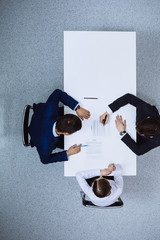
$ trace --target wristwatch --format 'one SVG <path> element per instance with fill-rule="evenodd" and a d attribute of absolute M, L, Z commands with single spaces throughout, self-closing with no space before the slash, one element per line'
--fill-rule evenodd
<path fill-rule="evenodd" d="M 121 131 L 120 134 L 122 137 L 125 133 L 126 135 L 126 131 Z"/>
<path fill-rule="evenodd" d="M 78 105 L 75 110 L 76 112 L 79 108 L 80 110 L 80 106 Z"/>

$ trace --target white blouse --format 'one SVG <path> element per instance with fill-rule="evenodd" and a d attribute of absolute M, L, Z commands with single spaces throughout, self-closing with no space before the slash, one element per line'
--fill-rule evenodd
<path fill-rule="evenodd" d="M 92 189 L 93 188 L 89 186 L 86 180 L 87 179 L 97 176 L 100 176 L 100 171 L 99 169 L 95 169 L 77 172 L 76 174 L 76 178 L 80 186 L 83 191 L 89 198 L 92 202 L 94 204 L 98 206 L 107 206 L 112 204 L 117 201 L 117 200 L 121 194 L 123 189 L 123 184 L 122 169 L 121 165 L 117 164 L 115 165 L 116 169 L 116 170 L 112 172 L 113 177 L 114 175 L 114 180 L 108 180 L 111 186 L 111 191 L 110 195 L 103 198 L 100 198 L 95 195 Z"/>

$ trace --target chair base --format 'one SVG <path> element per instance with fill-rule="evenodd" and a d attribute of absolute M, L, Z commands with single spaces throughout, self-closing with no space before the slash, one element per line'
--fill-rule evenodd
<path fill-rule="evenodd" d="M 101 207 L 101 206 L 94 205 L 91 201 L 85 199 L 85 195 L 86 196 L 84 192 L 83 191 L 79 192 L 81 193 L 82 202 L 83 206 L 88 207 L 101 209 L 108 208 L 112 209 L 113 208 L 118 208 L 123 207 L 124 204 L 123 203 L 122 199 L 119 197 L 117 201 L 114 203 L 108 206 Z"/>

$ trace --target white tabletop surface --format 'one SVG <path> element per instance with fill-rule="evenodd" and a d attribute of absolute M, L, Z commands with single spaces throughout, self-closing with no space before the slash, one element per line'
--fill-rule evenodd
<path fill-rule="evenodd" d="M 123 175 L 136 175 L 136 156 L 120 139 L 119 133 L 115 127 L 115 117 L 117 114 L 121 114 L 127 122 L 127 131 L 133 139 L 136 139 L 135 125 L 136 109 L 130 105 L 128 105 L 122 108 L 115 113 L 111 115 L 109 123 L 104 127 L 99 125 L 99 116 L 105 112 L 108 105 L 117 98 L 128 92 L 136 95 L 136 32 L 115 32 L 81 31 L 66 31 L 64 34 L 64 91 L 76 99 L 80 103 L 81 107 L 88 109 L 91 113 L 91 118 L 88 120 L 84 120 L 82 129 L 73 135 L 65 137 L 65 149 L 68 149 L 71 145 L 80 143 L 89 145 L 88 147 L 84 147 L 80 153 L 70 157 L 68 161 L 64 163 L 64 176 L 74 176 L 77 171 L 96 168 L 103 168 L 107 167 L 109 163 L 120 163 L 123 168 Z M 76 113 L 67 107 L 65 107 L 65 113 Z M 83 99 L 86 97 L 93 97 L 98 99 Z"/>

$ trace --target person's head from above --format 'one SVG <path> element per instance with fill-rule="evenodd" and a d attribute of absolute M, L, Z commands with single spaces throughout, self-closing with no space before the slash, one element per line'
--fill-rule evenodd
<path fill-rule="evenodd" d="M 157 120 L 151 117 L 147 117 L 147 118 L 143 120 L 138 123 L 137 122 L 136 129 L 136 130 L 139 135 L 151 138 L 153 138 L 159 134 L 160 134 L 160 120 Z"/>
<path fill-rule="evenodd" d="M 105 178 L 101 176 L 101 177 L 98 178 L 94 180 L 92 187 L 94 193 L 97 197 L 102 198 L 109 196 L 111 192 L 111 187 L 109 181 Z"/>
<path fill-rule="evenodd" d="M 57 134 L 69 135 L 76 132 L 77 131 L 81 129 L 82 125 L 82 123 L 80 119 L 75 115 L 71 114 L 67 114 L 63 116 L 57 121 L 56 126 L 56 130 Z"/>

